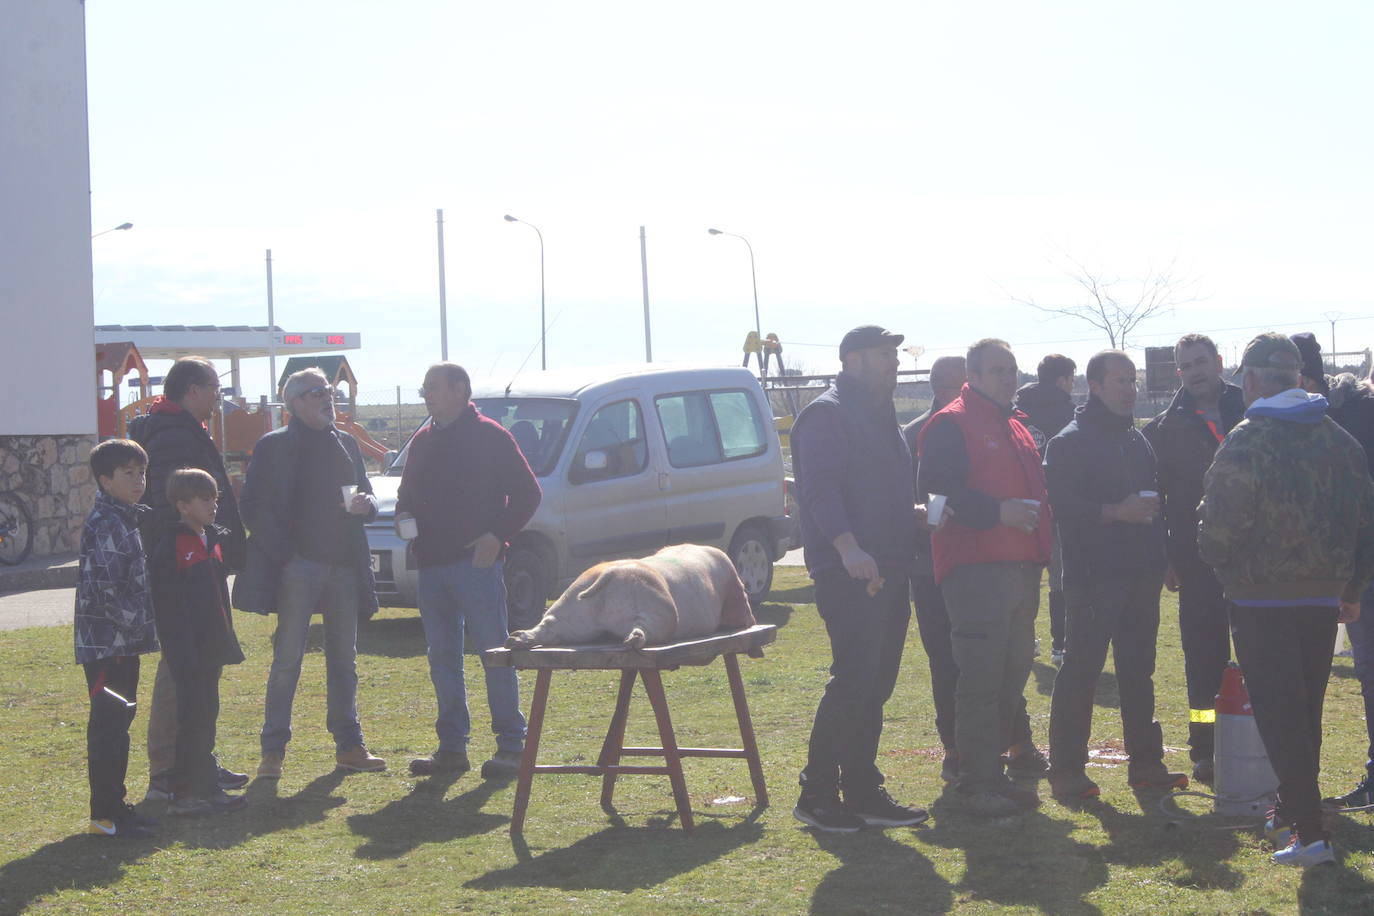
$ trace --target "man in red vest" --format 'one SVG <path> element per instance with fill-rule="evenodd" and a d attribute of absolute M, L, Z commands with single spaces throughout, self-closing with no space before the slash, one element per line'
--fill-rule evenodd
<path fill-rule="evenodd" d="M 919 490 L 947 496 L 953 520 L 932 534 L 934 572 L 946 602 L 951 625 L 952 649 L 960 672 L 956 689 L 955 738 L 960 764 L 958 788 L 973 812 L 991 816 L 1009 815 L 1040 803 L 1035 789 L 1014 784 L 1004 773 L 1001 753 L 1012 741 L 1013 728 L 1032 665 L 1041 574 L 1050 557 L 1051 531 L 1044 476 L 1035 442 L 1012 408 L 1018 377 L 1016 360 L 1005 340 L 983 339 L 970 346 L 966 358 L 968 381 L 960 395 L 930 420 L 920 436 Z"/>

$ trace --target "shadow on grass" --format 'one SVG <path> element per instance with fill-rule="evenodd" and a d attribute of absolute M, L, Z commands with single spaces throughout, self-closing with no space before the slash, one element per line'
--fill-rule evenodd
<path fill-rule="evenodd" d="M 785 589 L 773 589 L 768 596 L 770 603 L 800 604 L 814 604 L 814 586 L 808 582 L 804 585 Z"/>
<path fill-rule="evenodd" d="M 1128 867 L 1156 867 L 1157 879 L 1187 890 L 1220 891 L 1237 890 L 1247 879 L 1230 861 L 1242 847 L 1237 831 L 1227 828 L 1235 818 L 1219 820 L 1208 817 L 1191 817 L 1171 800 L 1164 801 L 1168 793 L 1156 790 L 1136 790 L 1134 794 L 1139 812 L 1123 811 L 1106 802 L 1093 802 L 1081 808 L 1098 819 L 1111 841 L 1100 853 L 1107 862 Z"/>
<path fill-rule="evenodd" d="M 1076 827 L 1071 820 L 1054 818 L 1053 802 L 1047 802 L 1042 808 L 1006 818 L 981 818 L 969 812 L 955 790 L 949 786 L 931 807 L 936 819 L 934 829 L 917 834 L 919 838 L 936 846 L 962 850 L 966 861 L 962 880 L 952 888 L 962 903 L 975 901 L 1010 907 L 1027 907 L 1049 913 L 1100 914 L 1098 907 L 1085 899 L 1087 895 L 1108 883 L 1110 877 L 1105 854 L 1096 847 L 1073 840 L 1070 835 Z M 1009 856 L 1009 847 L 1018 851 Z"/>
<path fill-rule="evenodd" d="M 113 885 L 124 877 L 126 867 L 159 850 L 167 841 L 163 836 L 140 840 L 124 840 L 94 836 L 75 835 L 41 847 L 25 857 L 13 860 L 0 867 L 0 913 L 18 913 L 27 910 L 34 901 L 59 891 L 75 890 L 88 891 Z"/>
<path fill-rule="evenodd" d="M 248 806 L 239 811 L 211 817 L 181 820 L 170 818 L 163 818 L 163 834 L 166 839 L 179 840 L 194 848 L 223 849 L 239 845 L 255 837 L 323 821 L 328 811 L 345 804 L 347 799 L 334 794 L 347 776 L 336 770 L 316 778 L 294 795 L 286 797 L 278 796 L 278 780 L 254 779 L 244 794 L 248 801 Z"/>
<path fill-rule="evenodd" d="M 785 627 L 791 619 L 794 609 L 792 605 L 769 601 L 754 609 L 754 615 L 757 622 L 761 624 L 772 624 L 780 628 Z"/>
<path fill-rule="evenodd" d="M 418 613 L 410 617 L 373 619 L 358 628 L 357 654 L 391 658 L 410 658 L 426 655 L 427 643 Z M 314 648 L 317 639 L 323 640 L 322 624 L 311 624 L 308 646 Z"/>
<path fill-rule="evenodd" d="M 512 867 L 493 871 L 466 882 L 465 888 L 486 890 L 521 887 L 536 887 L 581 890 L 597 889 L 627 892 L 656 887 L 678 875 L 696 869 L 762 837 L 763 828 L 752 818 L 730 827 L 697 813 L 698 822 L 692 835 L 677 828 L 665 829 L 675 816 L 667 817 L 648 827 L 612 827 L 586 837 L 569 846 L 526 857 L 519 839 L 515 843 L 520 862 Z"/>
<path fill-rule="evenodd" d="M 459 779 L 459 773 L 433 777 L 416 784 L 411 793 L 374 812 L 349 816 L 348 821 L 351 832 L 368 840 L 354 852 L 358 858 L 374 860 L 397 858 L 426 843 L 439 843 L 480 835 L 509 822 L 509 816 L 487 813 L 481 810 L 494 793 L 504 786 L 500 783 L 482 781 L 467 791 L 445 801 L 445 791 Z"/>
<path fill-rule="evenodd" d="M 823 876 L 812 895 L 810 913 L 821 914 L 877 910 L 889 907 L 899 912 L 940 913 L 951 910 L 954 902 L 951 885 L 936 872 L 931 861 L 918 850 L 896 841 L 885 830 L 863 830 L 856 834 L 842 835 L 813 832 L 817 846 L 841 861 L 841 865 Z"/>

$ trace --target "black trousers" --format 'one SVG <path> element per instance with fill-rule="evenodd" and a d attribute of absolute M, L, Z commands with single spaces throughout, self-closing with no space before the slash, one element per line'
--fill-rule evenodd
<path fill-rule="evenodd" d="M 1284 819 L 1295 826 L 1304 844 L 1326 837 L 1321 825 L 1321 802 L 1318 784 L 1324 698 L 1330 673 L 1337 626 L 1337 609 L 1329 607 L 1233 607 L 1230 611 L 1232 633 L 1260 737 L 1279 782 L 1279 809 Z"/>
<path fill-rule="evenodd" d="M 112 819 L 123 815 L 127 790 L 125 784 L 130 743 L 129 728 L 134 718 L 140 661 L 136 655 L 103 659 L 83 664 L 90 703 L 87 731 L 88 777 L 90 789 L 91 819 Z M 111 696 L 107 689 L 122 698 Z"/>
<path fill-rule="evenodd" d="M 1198 561 L 1176 567 L 1179 583 L 1179 621 L 1185 664 L 1185 674 L 1189 707 L 1189 734 L 1190 758 L 1194 763 L 1212 760 L 1214 747 L 1215 697 L 1220 687 L 1223 673 L 1230 660 L 1230 624 L 1228 616 L 1228 604 L 1211 568 Z"/>
<path fill-rule="evenodd" d="M 881 785 L 885 779 L 875 764 L 883 722 L 883 707 L 895 687 L 911 613 L 906 571 L 885 568 L 880 571 L 885 583 L 876 596 L 868 596 L 865 582 L 851 578 L 842 570 L 821 573 L 816 577 L 815 594 L 818 610 L 826 626 L 832 653 L 830 676 L 817 709 L 808 747 L 808 761 L 800 777 L 804 792 L 828 792 L 842 786 L 848 795 Z"/>
<path fill-rule="evenodd" d="M 929 663 L 932 698 L 935 709 L 935 724 L 942 745 L 947 753 L 956 753 L 955 730 L 955 692 L 960 671 L 954 657 L 950 638 L 951 624 L 943 594 L 931 573 L 912 576 L 911 589 L 919 635 Z M 1023 695 L 1020 710 L 1014 721 L 1011 746 L 1031 743 L 1033 738 Z"/>
<path fill-rule="evenodd" d="M 1070 648 L 1054 682 L 1049 732 L 1052 773 L 1082 773 L 1087 760 L 1095 690 L 1110 646 L 1114 656 L 1124 739 L 1132 770 L 1157 764 L 1163 760 L 1162 731 L 1154 716 L 1155 699 L 1153 677 L 1155 667 L 1162 575 L 1157 573 L 1125 578 L 1100 579 L 1066 587 L 1066 624 Z"/>
<path fill-rule="evenodd" d="M 176 706 L 177 728 L 174 766 L 170 785 L 175 795 L 208 798 L 214 795 L 218 787 L 216 762 L 213 756 L 219 707 L 219 684 L 222 671 L 221 665 L 173 673 L 176 690 Z"/>

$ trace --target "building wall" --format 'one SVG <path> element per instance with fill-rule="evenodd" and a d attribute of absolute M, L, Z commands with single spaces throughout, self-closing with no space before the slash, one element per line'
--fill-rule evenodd
<path fill-rule="evenodd" d="M 0 215 L 0 464 L 0 488 L 18 492 L 34 517 L 34 556 L 68 552 L 78 548 L 80 528 L 96 492 L 86 462 L 96 434 L 84 10 L 81 0 L 0 0 Z"/>
<path fill-rule="evenodd" d="M 91 435 L 96 431 L 95 388 L 84 13 L 81 0 L 5 0 L 0 3 L 0 201 L 0 363 L 5 377 L 0 387 L 0 436 Z"/>

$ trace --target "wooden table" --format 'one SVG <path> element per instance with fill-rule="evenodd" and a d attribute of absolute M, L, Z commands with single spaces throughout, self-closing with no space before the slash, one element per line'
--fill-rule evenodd
<path fill-rule="evenodd" d="M 737 656 L 763 657 L 763 647 L 776 641 L 776 626 L 768 624 L 687 641 L 633 650 L 618 644 L 520 649 L 494 648 L 483 653 L 483 665 L 537 671 L 525 745 L 520 767 L 510 833 L 518 836 L 522 831 L 534 774 L 581 774 L 602 776 L 601 806 L 610 810 L 616 778 L 623 774 L 668 775 L 683 830 L 690 832 L 694 824 L 681 763 L 683 757 L 743 758 L 747 763 L 758 806 L 769 804 L 763 774 Z M 554 670 L 620 670 L 621 676 L 617 701 L 596 765 L 538 765 L 537 758 L 551 678 Z M 723 659 L 741 735 L 742 748 L 679 747 L 677 743 L 660 672 L 684 666 L 705 666 L 719 656 Z M 625 747 L 624 738 L 632 686 L 641 677 L 657 722 L 661 747 Z M 662 757 L 665 764 L 656 766 L 621 764 L 622 757 Z"/>

